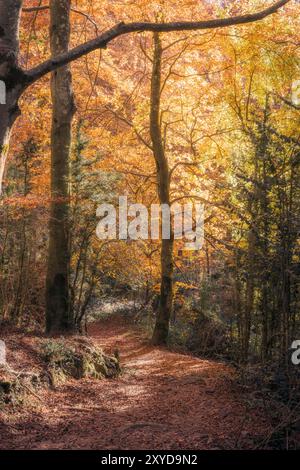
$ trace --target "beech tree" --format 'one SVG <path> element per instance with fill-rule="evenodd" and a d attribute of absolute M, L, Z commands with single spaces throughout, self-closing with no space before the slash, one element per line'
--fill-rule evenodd
<path fill-rule="evenodd" d="M 162 50 L 161 42 L 158 33 L 154 33 L 154 50 L 152 74 L 151 87 L 150 131 L 154 156 L 157 170 L 157 182 L 159 201 L 162 206 L 166 204 L 170 207 L 171 203 L 170 196 L 170 181 L 171 175 L 168 160 L 165 154 L 164 146 L 160 123 L 161 119 L 160 101 L 161 95 L 161 72 Z M 169 327 L 169 323 L 172 311 L 173 299 L 173 256 L 174 234 L 172 223 L 171 226 L 169 239 L 162 239 L 161 252 L 161 280 L 160 303 L 159 309 L 153 334 L 153 344 L 164 344 L 168 337 Z"/>
<path fill-rule="evenodd" d="M 2 192 L 2 186 L 12 127 L 20 114 L 18 103 L 21 96 L 27 88 L 42 77 L 97 49 L 105 49 L 109 43 L 119 37 L 130 33 L 146 31 L 157 32 L 185 31 L 214 29 L 250 23 L 261 20 L 275 13 L 291 0 L 280 0 L 264 10 L 254 13 L 232 17 L 191 22 L 182 21 L 166 23 L 137 22 L 129 23 L 120 22 L 95 38 L 80 45 L 70 50 L 59 53 L 56 57 L 52 57 L 30 70 L 24 70 L 21 66 L 19 60 L 19 27 L 22 10 L 23 0 L 0 0 L 0 79 L 6 86 L 6 104 L 0 104 L 0 192 Z M 36 11 L 50 7 L 47 6 L 29 8 L 27 11 Z"/>
<path fill-rule="evenodd" d="M 51 90 L 53 107 L 52 116 L 51 147 L 51 201 L 49 231 L 49 242 L 46 289 L 46 329 L 48 333 L 73 330 L 73 318 L 69 298 L 69 273 L 70 269 L 69 236 L 69 192 L 70 164 L 69 160 L 71 144 L 71 134 L 72 120 L 75 108 L 73 96 L 71 72 L 67 64 L 52 73 L 51 82 Z M 70 35 L 70 16 L 71 0 L 51 0 L 50 5 L 51 18 L 50 29 L 51 52 L 53 57 L 68 51 Z"/>

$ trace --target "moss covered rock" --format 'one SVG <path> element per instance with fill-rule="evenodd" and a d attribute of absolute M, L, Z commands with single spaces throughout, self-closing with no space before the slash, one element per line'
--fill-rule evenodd
<path fill-rule="evenodd" d="M 65 339 L 53 340 L 49 340 L 43 343 L 41 347 L 41 355 L 48 365 L 48 369 L 51 379 L 53 385 L 57 385 L 67 377 L 71 377 L 76 379 L 87 378 L 93 378 L 97 379 L 108 378 L 113 378 L 118 376 L 120 372 L 120 366 L 117 358 L 108 356 L 99 348 L 89 341 L 82 338 L 76 338 L 71 340 Z"/>

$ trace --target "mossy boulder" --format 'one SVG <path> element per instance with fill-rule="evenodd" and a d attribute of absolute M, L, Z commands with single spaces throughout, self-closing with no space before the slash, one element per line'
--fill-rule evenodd
<path fill-rule="evenodd" d="M 48 371 L 53 385 L 57 385 L 67 377 L 71 377 L 76 379 L 89 378 L 101 379 L 104 378 L 113 378 L 118 376 L 120 372 L 120 367 L 118 358 L 105 355 L 102 350 L 86 339 L 80 338 L 70 339 L 49 340 L 43 343 L 41 347 L 41 354 L 48 366 Z"/>

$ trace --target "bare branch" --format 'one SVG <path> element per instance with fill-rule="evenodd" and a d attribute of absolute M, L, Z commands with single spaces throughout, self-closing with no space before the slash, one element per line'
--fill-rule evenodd
<path fill-rule="evenodd" d="M 198 165 L 198 163 L 192 162 L 177 162 L 170 171 L 170 177 L 171 177 L 176 169 L 181 166 L 194 167 L 192 166 L 197 167 Z"/>
<path fill-rule="evenodd" d="M 96 38 L 78 46 L 66 53 L 62 54 L 55 58 L 46 61 L 27 72 L 27 85 L 29 85 L 48 73 L 57 69 L 97 49 L 106 48 L 108 43 L 119 37 L 130 33 L 147 31 L 154 32 L 163 32 L 186 31 L 210 29 L 214 29 L 250 23 L 262 20 L 268 16 L 274 14 L 282 7 L 291 1 L 289 0 L 280 0 L 273 5 L 261 11 L 256 13 L 220 19 L 216 19 L 194 22 L 188 22 L 184 21 L 180 22 L 160 23 L 135 22 L 126 24 L 122 22 L 108 30 Z"/>
<path fill-rule="evenodd" d="M 95 28 L 96 34 L 100 33 L 99 32 L 99 29 L 97 24 L 91 17 L 91 16 L 84 12 L 73 7 L 71 7 L 71 11 L 86 18 Z M 27 13 L 31 13 L 35 12 L 37 13 L 41 11 L 49 10 L 51 6 L 47 5 L 32 7 L 27 7 L 22 9 L 22 12 Z"/>
<path fill-rule="evenodd" d="M 296 110 L 300 110 L 300 105 L 298 104 L 296 104 L 291 101 L 290 101 L 287 99 L 279 95 L 277 95 L 286 105 Z"/>
<path fill-rule="evenodd" d="M 37 12 L 45 10 L 49 10 L 49 5 L 43 5 L 45 6 L 40 5 L 42 6 L 30 7 L 28 7 L 22 8 L 22 12 L 28 13 Z"/>
<path fill-rule="evenodd" d="M 138 138 L 148 149 L 152 151 L 153 150 L 151 145 L 147 142 L 141 134 L 136 128 L 130 120 L 129 120 L 125 117 L 119 114 L 111 108 L 109 106 L 105 106 L 106 109 L 111 113 L 118 119 L 126 124 L 131 128 L 132 128 L 134 132 Z"/>

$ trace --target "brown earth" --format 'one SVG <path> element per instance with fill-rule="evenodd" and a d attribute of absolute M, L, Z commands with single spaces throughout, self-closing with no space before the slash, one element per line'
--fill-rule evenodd
<path fill-rule="evenodd" d="M 266 424 L 257 410 L 247 410 L 245 397 L 237 386 L 233 372 L 229 366 L 210 360 L 205 360 L 151 346 L 139 330 L 122 318 L 116 317 L 90 325 L 89 334 L 107 353 L 119 350 L 123 372 L 118 379 L 106 380 L 70 380 L 56 390 L 42 390 L 38 391 L 41 401 L 32 395 L 26 405 L 12 410 L 8 407 L 0 413 L 0 449 L 6 449 L 169 449 L 222 449 L 253 448 L 258 437 L 266 432 Z M 15 369 L 39 369 L 41 365 L 36 354 L 36 337 L 16 335 L 7 339 L 8 361 Z"/>

